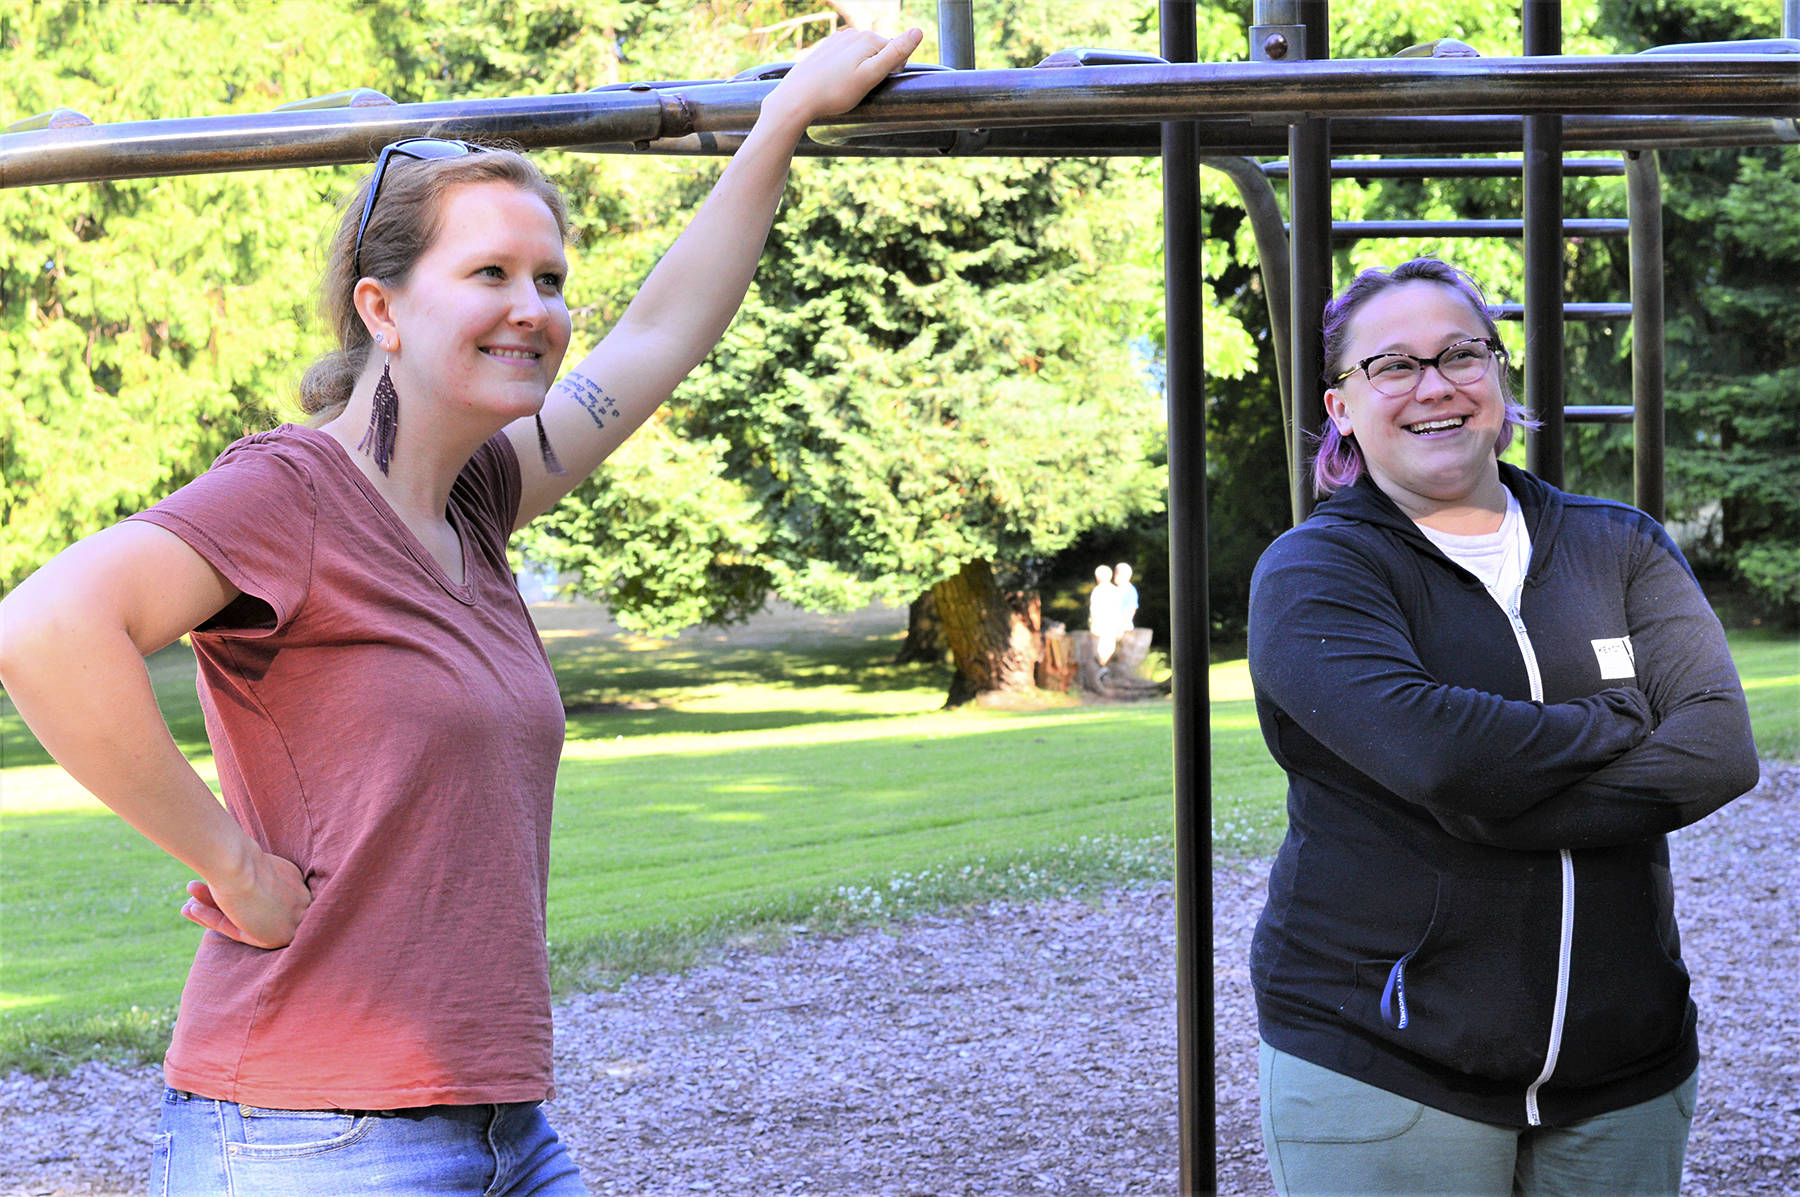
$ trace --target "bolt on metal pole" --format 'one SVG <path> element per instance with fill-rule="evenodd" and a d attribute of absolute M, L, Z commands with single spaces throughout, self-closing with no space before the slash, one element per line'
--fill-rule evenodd
<path fill-rule="evenodd" d="M 1184 1196 L 1216 1193 L 1216 1081 L 1213 985 L 1212 874 L 1209 694 L 1209 644 L 1204 375 L 1201 309 L 1202 271 L 1198 133 L 1192 121 L 1162 123 L 1165 260 L 1166 391 L 1169 455 L 1169 512 L 1172 613 L 1175 879 L 1180 1191 Z M 1197 56 L 1196 0 L 1160 0 L 1161 55 L 1171 62 L 1192 62 Z"/>
<path fill-rule="evenodd" d="M 1564 480 L 1565 349 L 1562 310 L 1564 295 L 1562 160 L 1563 152 L 1562 119 L 1559 115 L 1532 115 L 1524 118 L 1524 248 L 1525 399 L 1542 426 L 1526 436 L 1527 466 L 1530 472 L 1552 485 L 1561 486 Z M 1523 0 L 1524 49 L 1527 56 L 1561 54 L 1561 0 Z"/>

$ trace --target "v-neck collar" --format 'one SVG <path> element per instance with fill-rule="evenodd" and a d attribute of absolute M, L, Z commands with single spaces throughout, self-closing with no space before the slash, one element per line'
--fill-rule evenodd
<path fill-rule="evenodd" d="M 446 516 L 457 539 L 461 558 L 463 580 L 459 583 L 452 579 L 438 558 L 427 549 L 388 501 L 350 457 L 342 443 L 328 433 L 302 425 L 292 425 L 295 429 L 310 438 L 316 437 L 325 442 L 336 466 L 347 474 L 367 500 L 374 513 L 391 529 L 410 555 L 437 583 L 445 592 L 462 604 L 471 606 L 475 604 L 473 533 L 464 514 L 452 503 L 446 508 Z"/>

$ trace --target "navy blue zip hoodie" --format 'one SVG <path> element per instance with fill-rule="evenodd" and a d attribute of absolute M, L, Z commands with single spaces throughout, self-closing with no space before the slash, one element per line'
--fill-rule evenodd
<path fill-rule="evenodd" d="M 1758 764 L 1741 687 L 1721 629 L 1679 551 L 1655 520 L 1623 504 L 1564 493 L 1502 463 L 1502 481 L 1519 499 L 1533 546 L 1516 624 L 1475 577 L 1445 557 L 1368 477 L 1339 491 L 1267 550 L 1253 575 L 1248 657 L 1264 739 L 1289 778 L 1288 832 L 1275 860 L 1250 959 L 1263 1038 L 1277 1049 L 1451 1113 L 1507 1126 L 1564 1125 L 1666 1093 L 1697 1066 L 1696 1017 L 1676 931 L 1665 834 L 1705 816 L 1756 784 Z"/>

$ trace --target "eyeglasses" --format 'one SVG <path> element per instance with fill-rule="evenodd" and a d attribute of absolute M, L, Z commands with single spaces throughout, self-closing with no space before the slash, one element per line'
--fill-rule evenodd
<path fill-rule="evenodd" d="M 1470 385 L 1486 376 L 1496 358 L 1505 359 L 1508 353 L 1498 340 L 1490 338 L 1473 338 L 1450 344 L 1435 357 L 1425 358 L 1401 352 L 1384 353 L 1365 358 L 1328 382 L 1334 387 L 1360 370 L 1377 392 L 1392 397 L 1403 397 L 1411 394 L 1420 384 L 1426 367 L 1435 367 L 1446 381 L 1456 385 Z"/>
<path fill-rule="evenodd" d="M 459 157 L 484 151 L 484 147 L 463 141 L 431 138 L 413 138 L 395 142 L 384 147 L 378 156 L 368 194 L 358 227 L 353 255 L 353 277 L 358 280 L 363 276 L 360 267 L 360 248 L 390 161 L 396 154 L 418 160 L 432 160 Z"/>

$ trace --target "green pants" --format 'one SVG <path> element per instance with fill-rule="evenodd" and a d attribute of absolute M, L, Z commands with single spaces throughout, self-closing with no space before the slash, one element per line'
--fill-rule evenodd
<path fill-rule="evenodd" d="M 1284 1197 L 1582 1197 L 1674 1197 L 1679 1188 L 1697 1089 L 1697 1074 L 1663 1096 L 1564 1128 L 1510 1128 L 1454 1116 L 1283 1053 L 1262 1043 L 1259 1058 L 1263 1138 L 1276 1190 Z"/>

